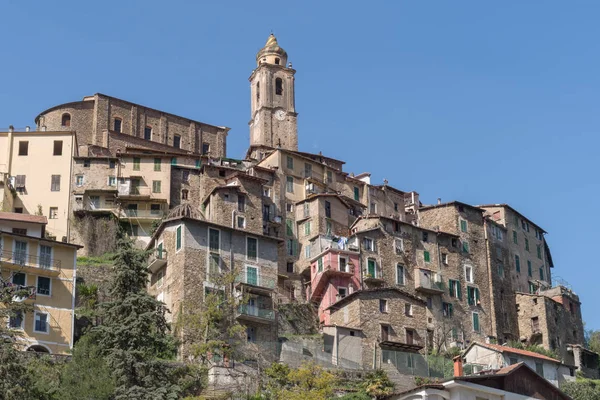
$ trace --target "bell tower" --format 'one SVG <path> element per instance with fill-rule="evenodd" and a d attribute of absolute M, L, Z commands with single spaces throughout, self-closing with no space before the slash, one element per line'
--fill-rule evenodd
<path fill-rule="evenodd" d="M 280 148 L 298 151 L 297 123 L 297 114 L 295 110 L 294 75 L 296 71 L 291 68 L 291 63 L 287 64 L 287 53 L 278 45 L 276 37 L 271 33 L 265 45 L 256 55 L 257 67 L 252 73 L 249 79 L 251 86 L 251 119 L 249 123 L 251 152 L 253 158 L 257 158 L 257 151 L 261 148 L 267 149 Z"/>

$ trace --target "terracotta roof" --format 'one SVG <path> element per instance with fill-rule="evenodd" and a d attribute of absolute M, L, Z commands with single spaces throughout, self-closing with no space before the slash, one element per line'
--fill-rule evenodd
<path fill-rule="evenodd" d="M 545 230 L 518 211 L 508 204 L 504 203 L 500 203 L 498 204 L 491 204 L 479 205 L 476 207 L 483 209 L 494 207 L 500 207 L 507 208 L 511 210 L 515 213 L 519 215 L 531 224 L 543 231 L 543 233 L 547 233 Z"/>
<path fill-rule="evenodd" d="M 43 224 L 47 224 L 47 218 L 44 216 L 39 216 L 35 215 L 18 213 L 4 212 L 0 212 L 0 220 L 5 220 L 23 222 Z"/>
<path fill-rule="evenodd" d="M 477 345 L 493 350 L 495 350 L 502 353 L 506 353 L 517 354 L 529 357 L 535 358 L 542 359 L 556 363 L 561 363 L 559 360 L 531 351 L 519 349 L 511 347 L 494 344 L 491 344 L 475 342 L 470 346 Z"/>
<path fill-rule="evenodd" d="M 482 213 L 485 211 L 483 210 L 477 206 L 475 206 L 465 203 L 458 201 L 451 201 L 453 202 L 440 203 L 442 204 L 426 205 L 424 206 L 419 208 L 419 210 L 424 210 L 431 209 L 456 205 L 468 207 Z"/>
<path fill-rule="evenodd" d="M 495 374 L 508 374 L 519 368 L 523 362 L 521 362 L 508 366 L 504 367 L 495 372 L 497 373 Z"/>

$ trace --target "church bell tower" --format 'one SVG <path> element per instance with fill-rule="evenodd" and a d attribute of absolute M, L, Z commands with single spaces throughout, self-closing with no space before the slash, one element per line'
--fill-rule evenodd
<path fill-rule="evenodd" d="M 255 159 L 261 148 L 265 150 L 280 148 L 298 151 L 297 121 L 297 114 L 295 110 L 294 76 L 295 70 L 291 68 L 291 63 L 287 64 L 287 53 L 278 45 L 276 37 L 271 33 L 265 45 L 256 55 L 257 67 L 252 73 L 249 79 L 251 86 L 251 105 L 250 136 L 251 154 Z"/>

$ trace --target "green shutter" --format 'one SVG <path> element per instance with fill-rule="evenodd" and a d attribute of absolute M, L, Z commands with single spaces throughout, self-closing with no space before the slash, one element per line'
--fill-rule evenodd
<path fill-rule="evenodd" d="M 296 240 L 292 240 L 292 252 L 293 256 L 297 256 L 298 254 L 298 242 Z"/>
<path fill-rule="evenodd" d="M 475 288 L 475 304 L 478 304 L 480 301 L 480 293 L 478 288 Z"/>
<path fill-rule="evenodd" d="M 140 158 L 134 157 L 133 160 L 133 170 L 135 171 L 139 171 L 140 169 Z"/>
<path fill-rule="evenodd" d="M 462 251 L 465 253 L 469 253 L 469 246 L 468 242 L 464 241 L 462 243 Z"/>
<path fill-rule="evenodd" d="M 544 280 L 544 271 L 543 267 L 540 267 L 539 270 L 540 280 Z"/>
<path fill-rule="evenodd" d="M 322 272 L 323 270 L 323 261 L 322 257 L 318 259 L 318 272 Z"/>
<path fill-rule="evenodd" d="M 429 251 L 424 251 L 424 261 L 426 262 L 430 262 L 430 255 Z"/>
<path fill-rule="evenodd" d="M 201 159 L 197 159 L 196 162 L 195 166 L 197 167 L 195 168 L 200 168 L 201 166 Z"/>
<path fill-rule="evenodd" d="M 480 331 L 479 322 L 479 314 L 477 313 L 473 313 L 473 328 L 475 332 L 479 332 Z"/>
<path fill-rule="evenodd" d="M 172 157 L 171 160 L 171 165 L 177 165 L 177 159 L 176 157 Z"/>
<path fill-rule="evenodd" d="M 456 288 L 457 298 L 460 300 L 462 300 L 461 285 L 460 281 L 456 281 Z"/>
<path fill-rule="evenodd" d="M 354 187 L 354 200 L 359 201 L 359 189 L 358 187 Z"/>
<path fill-rule="evenodd" d="M 448 303 L 448 316 L 451 317 L 453 316 L 453 305 L 452 303 Z"/>
<path fill-rule="evenodd" d="M 525 239 L 525 247 L 526 251 L 529 251 L 529 241 L 526 237 Z"/>
<path fill-rule="evenodd" d="M 528 263 L 528 276 L 531 277 L 532 277 L 532 266 L 531 261 L 528 260 L 527 265 Z"/>
<path fill-rule="evenodd" d="M 376 268 L 375 260 L 369 259 L 368 262 L 368 273 L 371 277 L 375 278 Z"/>
<path fill-rule="evenodd" d="M 520 259 L 518 255 L 515 255 L 515 259 L 516 271 L 519 272 L 520 272 Z"/>
<path fill-rule="evenodd" d="M 181 242 L 182 238 L 181 235 L 182 231 L 181 230 L 181 226 L 178 226 L 176 232 L 176 248 L 177 250 L 181 249 Z"/>
<path fill-rule="evenodd" d="M 293 236 L 293 222 L 291 219 L 287 219 L 286 222 L 286 232 L 288 236 Z"/>
<path fill-rule="evenodd" d="M 247 277 L 247 283 L 251 285 L 258 286 L 258 277 L 257 268 L 249 266 L 246 267 Z"/>
<path fill-rule="evenodd" d="M 461 219 L 460 222 L 461 231 L 463 232 L 467 232 L 467 221 Z"/>
<path fill-rule="evenodd" d="M 450 297 L 454 297 L 455 295 L 455 288 L 453 284 L 453 280 L 451 279 L 449 279 L 449 295 Z"/>
<path fill-rule="evenodd" d="M 514 229 L 513 232 L 513 240 L 514 244 L 518 244 L 518 238 L 517 233 Z"/>
<path fill-rule="evenodd" d="M 538 259 L 542 259 L 541 249 L 541 245 L 537 245 L 537 255 Z"/>

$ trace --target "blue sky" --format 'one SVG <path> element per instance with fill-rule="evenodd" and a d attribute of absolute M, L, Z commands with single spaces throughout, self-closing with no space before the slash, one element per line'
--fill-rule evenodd
<path fill-rule="evenodd" d="M 255 56 L 272 29 L 296 70 L 296 88 L 300 150 L 317 151 L 346 161 L 346 171 L 371 172 L 375 184 L 385 179 L 402 190 L 417 190 L 424 202 L 459 200 L 474 204 L 507 202 L 546 229 L 556 266 L 553 272 L 570 283 L 581 298 L 587 328 L 600 329 L 600 313 L 595 312 L 599 277 L 594 235 L 600 221 L 593 207 L 600 191 L 596 159 L 599 146 L 600 41 L 599 2 L 587 1 L 425 2 L 421 1 L 371 2 L 192 2 L 172 1 L 34 2 L 12 0 L 0 3 L 2 19 L 0 78 L 0 128 L 34 125 L 35 115 L 49 107 L 99 92 L 231 129 L 228 141 L 228 156 L 242 157 L 248 144 L 249 96 L 248 78 L 255 65 Z"/>

